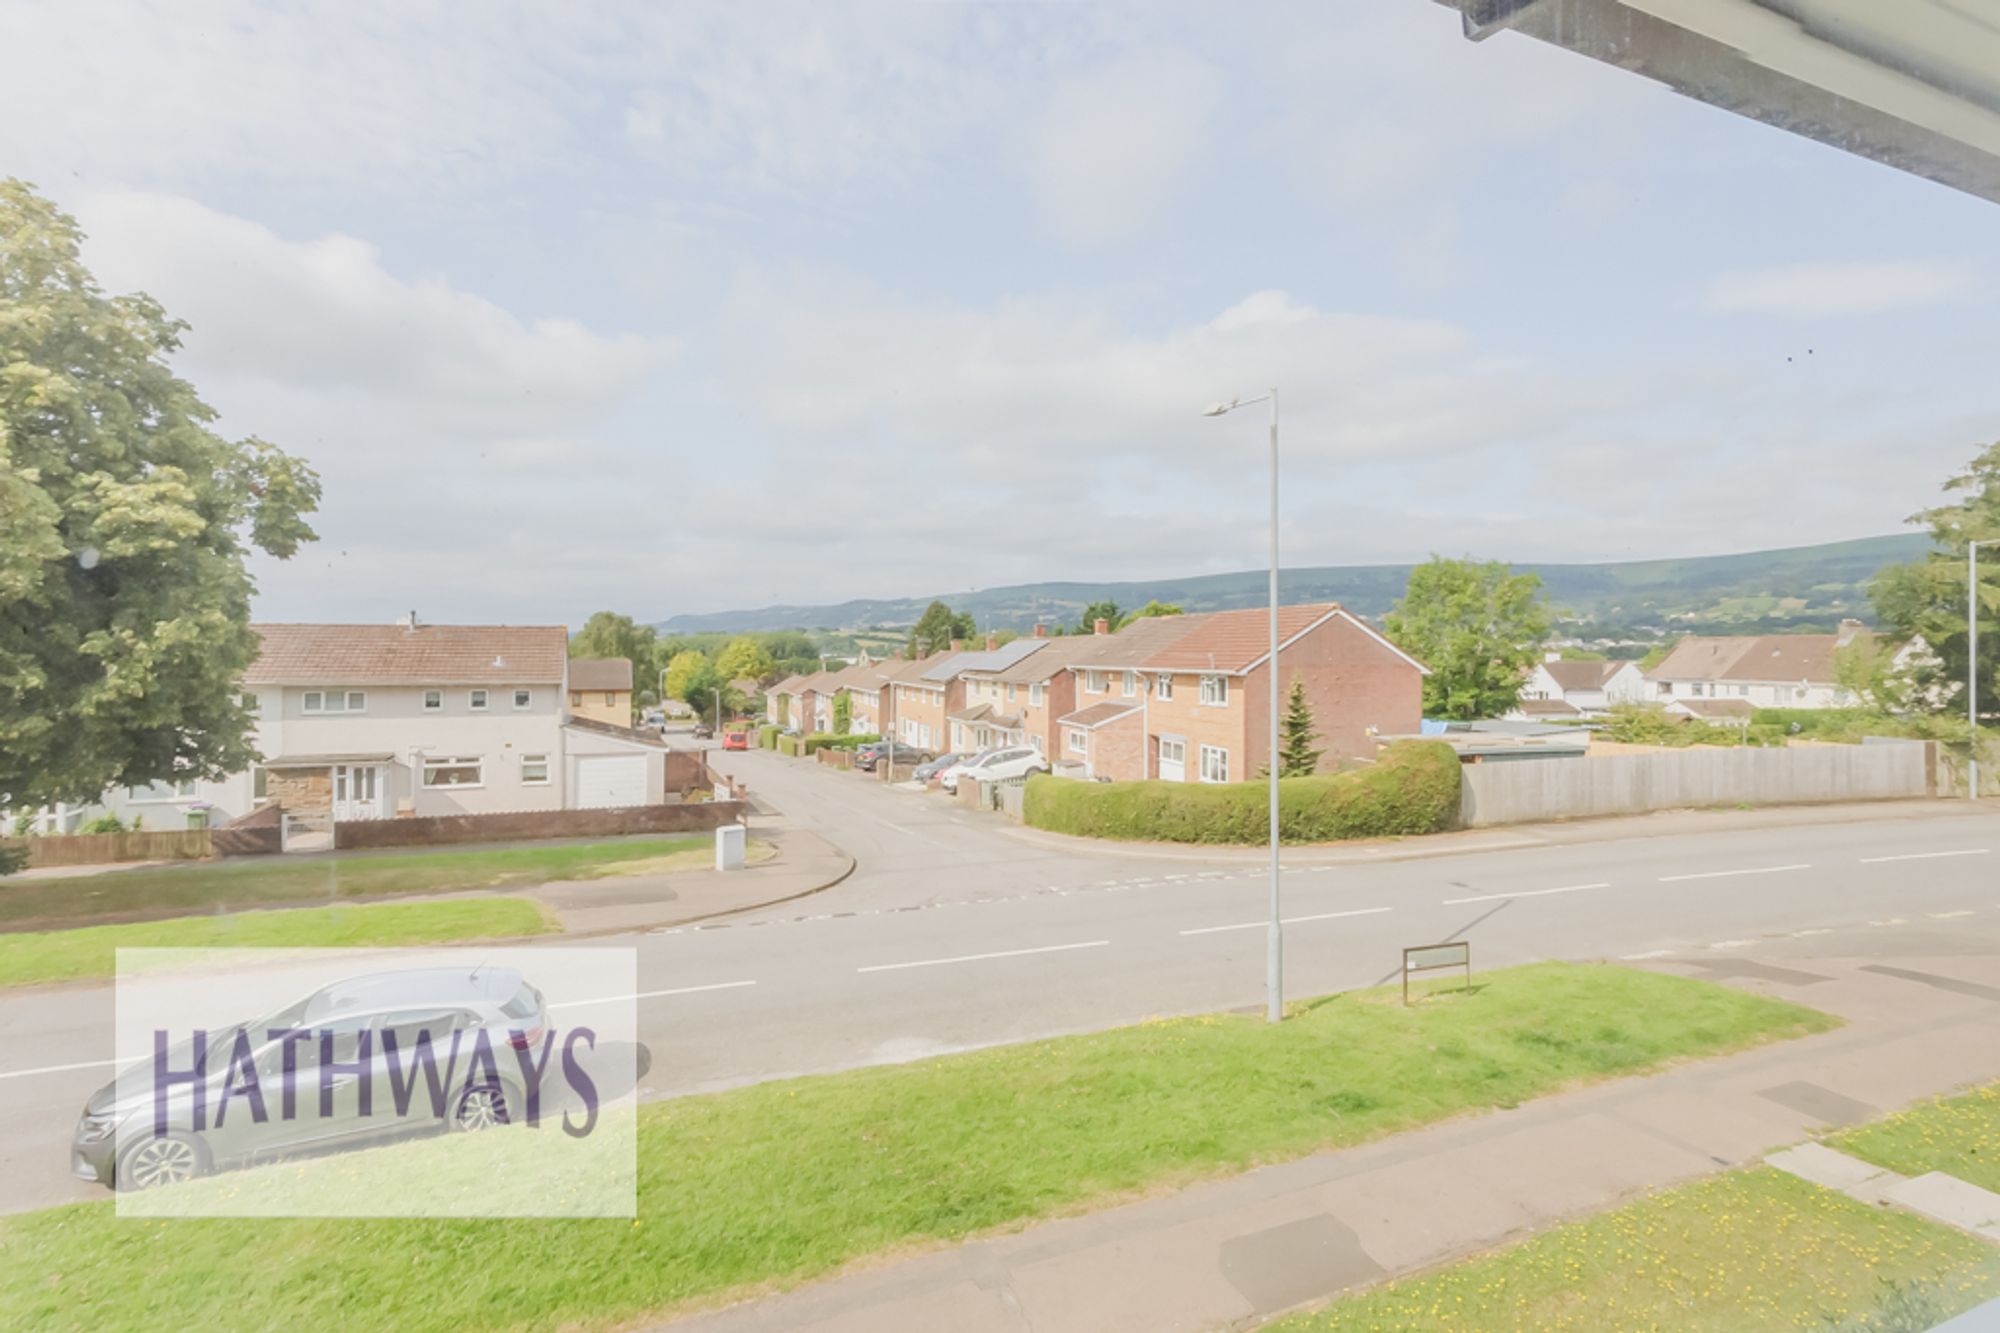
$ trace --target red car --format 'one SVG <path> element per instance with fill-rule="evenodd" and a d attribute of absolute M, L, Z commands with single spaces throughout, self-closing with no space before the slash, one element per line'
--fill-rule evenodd
<path fill-rule="evenodd" d="M 747 734 L 746 732 L 737 731 L 726 733 L 723 740 L 722 749 L 726 751 L 745 751 L 749 748 Z"/>

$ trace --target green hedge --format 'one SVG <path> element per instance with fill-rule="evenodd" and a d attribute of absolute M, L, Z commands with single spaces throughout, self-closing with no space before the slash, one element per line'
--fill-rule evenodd
<path fill-rule="evenodd" d="M 824 748 L 853 749 L 862 744 L 879 740 L 881 736 L 873 734 L 812 733 L 801 738 L 801 754 L 811 755 Z"/>
<path fill-rule="evenodd" d="M 800 737 L 780 733 L 776 738 L 775 747 L 778 752 L 785 755 L 796 757 L 800 754 Z"/>
<path fill-rule="evenodd" d="M 758 748 L 771 749 L 776 748 L 777 739 L 781 730 L 776 724 L 766 724 L 758 727 Z"/>
<path fill-rule="evenodd" d="M 1041 775 L 1029 779 L 1024 795 L 1023 818 L 1030 826 L 1078 836 L 1170 842 L 1255 844 L 1268 838 L 1267 783 L 1203 784 L 1154 781 L 1099 783 Z M 1280 835 L 1286 842 L 1313 842 L 1437 832 L 1452 826 L 1459 815 L 1460 763 L 1451 747 L 1431 740 L 1391 744 L 1375 764 L 1336 774 L 1280 780 Z"/>

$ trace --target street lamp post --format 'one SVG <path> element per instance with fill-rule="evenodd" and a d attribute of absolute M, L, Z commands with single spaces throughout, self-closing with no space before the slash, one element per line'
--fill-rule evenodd
<path fill-rule="evenodd" d="M 1270 406 L 1268 437 L 1269 463 L 1269 560 L 1268 583 L 1269 638 L 1269 740 L 1267 760 L 1270 870 L 1269 875 L 1269 919 L 1267 939 L 1267 1021 L 1274 1023 L 1282 1020 L 1282 928 L 1280 898 L 1279 750 L 1279 502 L 1278 391 L 1274 386 L 1264 395 L 1215 403 L 1204 414 L 1217 417 L 1239 408 L 1267 401 Z"/>
<path fill-rule="evenodd" d="M 1976 800 L 1979 794 L 1979 751 L 1980 739 L 1977 691 L 1978 641 L 1977 551 L 1980 546 L 2000 544 L 2000 539 L 1968 540 L 1968 659 L 1967 676 L 1968 720 L 1970 726 L 1967 799 Z"/>

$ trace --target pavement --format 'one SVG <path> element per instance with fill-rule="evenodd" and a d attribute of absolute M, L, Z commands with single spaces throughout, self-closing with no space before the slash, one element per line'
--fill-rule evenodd
<path fill-rule="evenodd" d="M 1653 1190 L 1756 1161 L 1776 1147 L 1886 1114 L 1918 1100 L 2000 1077 L 2000 952 L 1908 957 L 1890 968 L 1861 957 L 1794 957 L 1795 950 L 1764 961 L 1744 956 L 1663 960 L 1653 966 L 1811 1005 L 1849 1020 L 1835 1032 L 1582 1089 L 1074 1217 L 854 1270 L 793 1291 L 659 1326 L 683 1333 L 841 1333 L 908 1328 L 1047 1333 L 1240 1329 L 1353 1289 L 1453 1261 Z M 1886 1199 L 1999 1241 L 1995 1196 L 1947 1177 L 1903 1181 L 1866 1167 L 1822 1182 L 1877 1202 Z"/>
<path fill-rule="evenodd" d="M 525 893 L 558 912 L 567 940 L 625 934 L 704 921 L 794 902 L 838 884 L 855 870 L 855 860 L 825 838 L 806 830 L 758 827 L 751 842 L 768 846 L 773 854 L 735 871 L 689 870 L 663 875 L 615 876 L 542 885 Z"/>

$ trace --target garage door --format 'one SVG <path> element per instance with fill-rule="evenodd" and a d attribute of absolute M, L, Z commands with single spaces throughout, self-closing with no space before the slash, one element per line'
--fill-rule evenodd
<path fill-rule="evenodd" d="M 643 805 L 647 803 L 647 757 L 643 755 L 583 757 L 578 759 L 577 805 L 581 808 L 605 808 Z"/>

